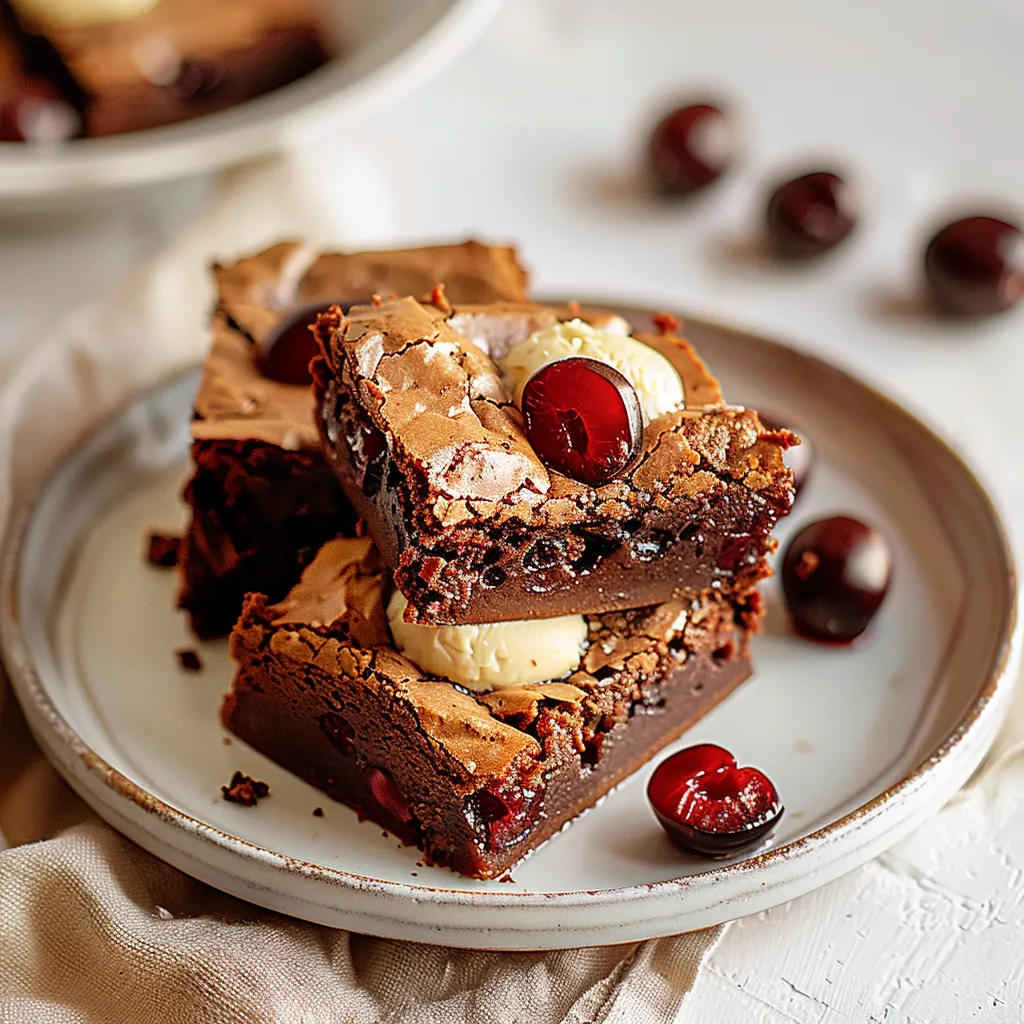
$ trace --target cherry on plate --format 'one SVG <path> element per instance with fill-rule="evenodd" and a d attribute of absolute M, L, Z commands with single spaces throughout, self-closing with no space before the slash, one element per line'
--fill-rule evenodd
<path fill-rule="evenodd" d="M 582 356 L 570 356 L 544 365 L 533 373 L 522 390 L 521 405 L 528 440 L 546 466 L 593 487 L 606 483 L 624 471 L 639 452 L 643 428 L 641 406 L 635 389 L 623 374 L 600 360 Z"/>
<path fill-rule="evenodd" d="M 924 259 L 925 278 L 933 302 L 941 311 L 954 316 L 988 316 L 1011 309 L 1024 293 L 1024 236 L 1016 225 L 988 216 L 974 216 L 952 222 L 938 231 L 927 246 Z"/>
<path fill-rule="evenodd" d="M 263 340 L 258 346 L 256 355 L 258 368 L 264 376 L 281 383 L 308 387 L 312 382 L 309 366 L 311 361 L 320 351 L 311 328 L 320 313 L 324 312 L 335 303 L 324 302 L 304 306 L 289 313 Z"/>
<path fill-rule="evenodd" d="M 736 758 L 725 749 L 710 743 L 689 747 L 667 758 L 657 767 L 648 784 L 647 795 L 660 823 L 674 844 L 684 851 L 708 857 L 726 856 L 760 844 L 775 828 L 785 812 L 775 787 L 763 773 L 754 768 L 737 766 Z"/>
<path fill-rule="evenodd" d="M 704 188 L 718 179 L 734 159 L 736 150 L 735 132 L 729 120 L 720 108 L 707 102 L 681 107 L 666 115 L 655 127 L 649 143 L 649 162 L 656 180 L 667 193 L 686 195 Z"/>
<path fill-rule="evenodd" d="M 795 631 L 808 639 L 829 643 L 847 644 L 863 634 L 886 596 L 892 575 L 892 558 L 889 543 L 880 531 L 850 517 L 840 516 L 816 521 L 803 528 L 790 542 L 783 559 L 782 586 Z"/>
<path fill-rule="evenodd" d="M 832 249 L 848 237 L 856 224 L 857 212 L 853 192 L 845 181 L 835 173 L 819 171 L 802 175 L 778 186 L 771 195 L 766 209 L 766 223 L 769 238 L 779 254 L 787 258 L 796 259 L 814 257 Z"/>

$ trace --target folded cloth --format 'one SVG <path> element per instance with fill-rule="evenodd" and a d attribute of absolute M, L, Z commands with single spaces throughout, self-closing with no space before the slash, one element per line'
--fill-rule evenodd
<path fill-rule="evenodd" d="M 657 1022 L 677 1020 L 703 960 L 723 929 L 632 945 L 535 954 L 462 951 L 370 938 L 295 921 L 219 893 L 155 859 L 103 823 L 72 793 L 35 747 L 14 701 L 9 701 L 0 724 L 0 1022 L 132 1022 L 188 1024 L 206 1022 L 485 1024 L 492 1022 Z M 205 269 L 212 258 L 228 259 L 281 238 L 301 236 L 318 245 L 356 245 L 388 233 L 387 199 L 366 167 L 322 158 L 318 162 L 280 161 L 228 175 L 208 211 L 160 255 L 110 292 L 61 323 L 29 350 L 0 365 L 0 527 L 21 495 L 31 492 L 74 438 L 137 393 L 201 359 L 207 344 L 205 320 L 213 296 Z M 311 189 L 309 177 L 326 164 L 332 169 L 329 189 Z M 309 202 L 311 191 L 324 194 L 327 206 Z"/>

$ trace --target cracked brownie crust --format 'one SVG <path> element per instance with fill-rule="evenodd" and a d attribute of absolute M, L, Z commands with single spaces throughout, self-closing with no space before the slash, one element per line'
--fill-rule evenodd
<path fill-rule="evenodd" d="M 756 595 L 736 604 L 715 598 L 588 616 L 588 637 L 580 668 L 563 680 L 473 694 L 447 681 L 426 675 L 391 646 L 384 607 L 391 581 L 369 539 L 329 542 L 285 600 L 273 606 L 260 594 L 248 597 L 230 643 L 239 672 L 221 710 L 225 726 L 278 763 L 422 849 L 431 861 L 472 876 L 490 878 L 501 874 L 636 769 L 712 707 L 749 674 L 747 639 L 761 617 Z"/>
<path fill-rule="evenodd" d="M 333 309 L 319 318 L 317 330 L 323 356 L 312 365 L 325 449 L 349 498 L 368 526 L 409 605 L 408 619 L 428 623 L 472 623 L 620 609 L 712 593 L 743 594 L 769 573 L 764 556 L 774 547 L 770 532 L 792 503 L 792 475 L 783 462 L 783 450 L 797 439 L 787 431 L 767 431 L 753 411 L 724 404 L 717 384 L 687 342 L 669 333 L 635 335 L 670 359 L 683 381 L 687 408 L 657 418 L 646 427 L 640 456 L 622 477 L 594 489 L 547 469 L 530 446 L 494 361 L 535 330 L 564 316 L 563 312 L 520 304 L 442 309 L 407 298 L 349 310 Z"/>

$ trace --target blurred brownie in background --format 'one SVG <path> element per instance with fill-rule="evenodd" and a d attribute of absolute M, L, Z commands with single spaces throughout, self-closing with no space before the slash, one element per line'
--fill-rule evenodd
<path fill-rule="evenodd" d="M 194 472 L 184 494 L 192 515 L 180 549 L 181 605 L 189 613 L 193 630 L 204 639 L 226 635 L 236 621 L 246 592 L 263 593 L 272 601 L 281 600 L 325 541 L 341 535 L 350 536 L 356 531 L 356 516 L 322 455 L 308 367 L 317 346 L 308 326 L 327 305 L 368 301 L 375 293 L 429 296 L 437 283 L 443 283 L 451 300 L 469 303 L 524 299 L 527 277 L 513 249 L 468 243 L 393 251 L 319 255 L 297 243 L 283 243 L 231 266 L 215 268 L 219 301 L 212 320 L 213 343 L 195 402 L 192 428 Z"/>
<path fill-rule="evenodd" d="M 65 97 L 74 90 L 58 86 L 59 68 L 55 67 L 44 43 L 31 48 L 23 45 L 11 12 L 0 5 L 0 142 L 57 142 L 78 135 L 81 130 L 81 119 L 75 105 Z"/>
<path fill-rule="evenodd" d="M 317 0 L 124 0 L 114 5 L 93 0 L 0 0 L 16 18 L 25 45 L 31 49 L 40 39 L 50 48 L 77 95 L 86 135 L 110 135 L 173 123 L 232 106 L 285 85 L 318 68 L 329 56 Z"/>

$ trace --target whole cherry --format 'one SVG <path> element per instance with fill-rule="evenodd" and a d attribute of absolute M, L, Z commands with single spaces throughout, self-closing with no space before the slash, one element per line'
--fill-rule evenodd
<path fill-rule="evenodd" d="M 721 746 L 701 744 L 685 748 L 661 762 L 648 783 L 647 794 L 657 818 L 673 843 L 683 851 L 709 857 L 727 856 L 760 844 L 778 825 L 784 810 L 775 787 L 763 773 L 754 768 L 737 766 L 736 758 Z"/>
<path fill-rule="evenodd" d="M 782 586 L 795 630 L 805 638 L 828 643 L 849 643 L 864 633 L 886 596 L 892 575 L 892 556 L 888 542 L 880 531 L 853 518 L 840 516 L 816 521 L 803 528 L 790 542 L 783 557 Z"/>
<path fill-rule="evenodd" d="M 521 402 L 527 439 L 547 467 L 595 487 L 607 482 L 625 470 L 639 452 L 643 428 L 642 411 L 636 390 L 625 376 L 603 361 L 583 356 L 570 356 L 546 364 L 533 373 L 523 388 Z"/>
<path fill-rule="evenodd" d="M 1017 225 L 989 216 L 972 216 L 952 222 L 937 232 L 928 244 L 924 258 L 925 278 L 932 301 L 941 311 L 954 316 L 986 316 L 1009 310 L 1024 294 L 1024 237 Z"/>
<path fill-rule="evenodd" d="M 835 173 L 819 171 L 802 175 L 778 185 L 771 195 L 766 210 L 766 225 L 768 236 L 778 254 L 789 259 L 804 259 L 820 255 L 838 245 L 849 236 L 856 224 L 857 212 L 853 192 L 844 180 Z"/>
<path fill-rule="evenodd" d="M 710 103 L 697 103 L 675 109 L 662 118 L 653 131 L 649 143 L 649 161 L 652 173 L 663 191 L 677 195 L 687 195 L 707 187 L 721 176 L 734 159 L 736 151 L 736 135 L 731 122 L 720 108 Z"/>

